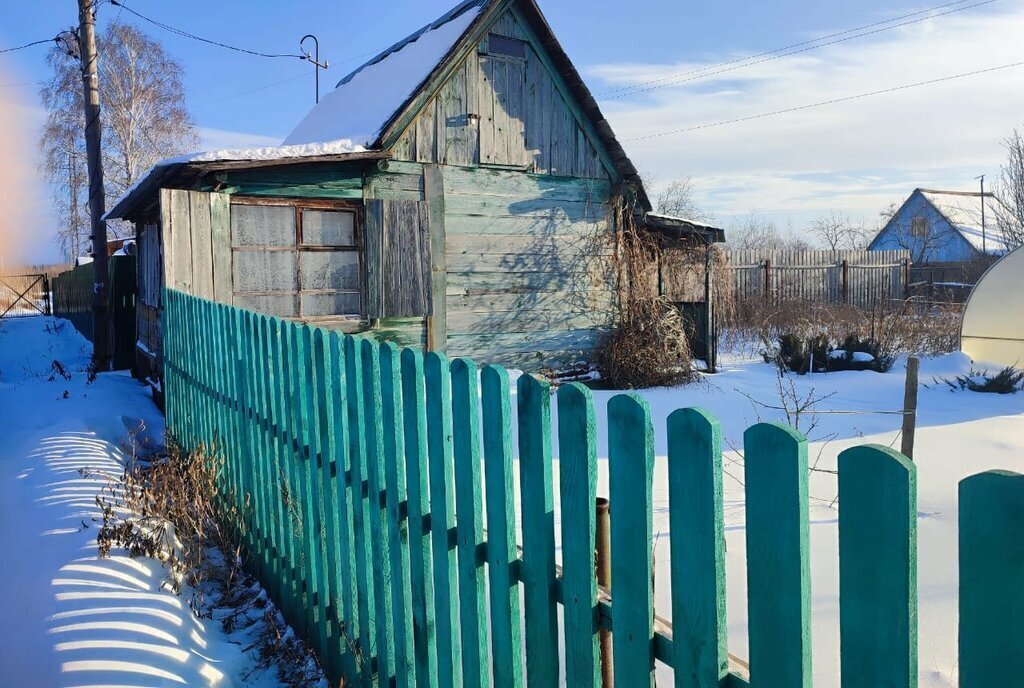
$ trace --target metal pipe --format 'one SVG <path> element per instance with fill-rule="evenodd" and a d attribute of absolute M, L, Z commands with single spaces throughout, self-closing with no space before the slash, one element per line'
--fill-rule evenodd
<path fill-rule="evenodd" d="M 610 504 L 610 500 L 603 497 L 597 497 L 595 507 L 596 511 L 595 546 L 595 568 L 598 585 L 610 594 L 611 586 Z M 612 639 L 610 630 L 600 628 L 599 633 L 600 663 L 603 688 L 610 688 L 614 685 L 612 671 Z"/>

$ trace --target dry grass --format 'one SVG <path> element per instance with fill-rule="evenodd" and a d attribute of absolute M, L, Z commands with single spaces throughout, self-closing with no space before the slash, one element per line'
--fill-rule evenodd
<path fill-rule="evenodd" d="M 728 318 L 720 316 L 723 348 L 738 350 L 754 347 L 759 353 L 771 349 L 781 336 L 789 334 L 806 341 L 822 335 L 837 347 L 849 336 L 877 342 L 881 353 L 886 356 L 905 354 L 935 355 L 958 350 L 961 305 L 924 303 L 910 299 L 905 301 L 894 301 L 868 310 L 841 304 L 790 301 L 781 303 L 769 303 L 762 300 L 749 300 L 738 303 Z"/>

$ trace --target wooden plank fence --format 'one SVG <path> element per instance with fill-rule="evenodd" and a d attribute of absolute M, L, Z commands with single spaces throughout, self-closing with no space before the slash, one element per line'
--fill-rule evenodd
<path fill-rule="evenodd" d="M 775 304 L 790 301 L 806 301 L 822 303 L 845 303 L 864 309 L 893 300 L 906 298 L 910 257 L 909 250 L 878 251 L 854 250 L 786 250 L 726 249 L 727 265 L 727 279 L 731 278 L 737 300 L 768 299 Z"/>
<path fill-rule="evenodd" d="M 674 686 L 811 686 L 810 588 L 806 440 L 797 432 L 776 424 L 759 423 L 745 433 L 748 594 L 750 649 L 749 675 L 730 665 L 727 639 L 720 426 L 705 410 L 684 408 L 670 415 L 667 429 L 672 596 L 670 621 L 652 615 L 652 482 L 654 435 L 649 408 L 640 397 L 623 393 L 609 402 L 612 591 L 597 586 L 594 569 L 597 432 L 591 391 L 576 383 L 558 389 L 560 481 L 557 493 L 553 483 L 549 384 L 526 375 L 517 380 L 520 498 L 513 493 L 512 408 L 509 375 L 501 368 L 455 359 L 301 325 L 170 291 L 165 296 L 167 426 L 187 450 L 213 446 L 223 459 L 222 494 L 243 510 L 236 534 L 247 563 L 291 624 L 315 649 L 333 685 L 412 686 L 596 686 L 601 683 L 598 635 L 602 628 L 613 633 L 614 678 L 620 686 L 650 685 L 657 662 L 674 668 Z M 842 686 L 917 686 L 916 467 L 911 461 L 886 447 L 862 446 L 843 451 L 839 459 L 840 630 Z M 971 476 L 960 483 L 960 686 L 1022 685 L 1006 661 L 1024 652 L 1024 475 L 995 471 Z M 562 507 L 562 567 L 556 562 L 554 503 Z"/>

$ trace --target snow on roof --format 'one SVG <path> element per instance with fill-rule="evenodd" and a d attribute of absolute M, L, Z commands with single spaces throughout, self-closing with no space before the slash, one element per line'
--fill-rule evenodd
<path fill-rule="evenodd" d="M 214 162 L 239 162 L 285 160 L 363 152 L 367 149 L 347 139 L 339 139 L 325 142 L 265 147 L 254 147 L 195 152 L 167 158 L 157 162 L 122 193 L 119 199 L 112 204 L 111 210 L 103 216 L 104 220 L 116 219 L 119 215 L 115 213 L 123 202 L 158 172 L 166 168 L 193 163 Z"/>
<path fill-rule="evenodd" d="M 965 192 L 919 189 L 920 192 L 978 252 L 983 251 L 983 243 L 987 254 L 1001 254 L 1006 252 L 1009 248 L 996 219 L 1009 212 L 999 199 L 990 193 L 986 193 L 984 201 L 985 206 L 984 243 L 982 228 L 982 209 L 981 194 L 977 192 Z"/>
<path fill-rule="evenodd" d="M 284 141 L 284 145 L 305 144 L 346 138 L 371 147 L 393 116 L 417 90 L 460 39 L 479 14 L 486 0 L 467 0 L 439 19 L 386 50 L 347 76 L 313 108 Z"/>

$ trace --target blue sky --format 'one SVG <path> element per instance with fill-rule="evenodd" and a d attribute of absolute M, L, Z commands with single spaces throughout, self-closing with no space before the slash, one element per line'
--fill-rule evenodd
<path fill-rule="evenodd" d="M 726 226 L 756 212 L 797 231 L 815 216 L 835 209 L 873 223 L 877 210 L 921 185 L 969 188 L 979 173 L 996 174 L 1003 155 L 999 141 L 1024 122 L 1024 67 L 815 110 L 625 144 L 636 165 L 659 186 L 677 177 L 692 176 L 701 202 Z M 601 103 L 622 140 L 1024 60 L 1017 46 L 1024 29 L 1023 0 L 998 0 L 981 7 L 721 75 Z M 864 0 L 854 3 L 809 1 L 700 3 L 665 0 L 541 0 L 542 10 L 594 92 L 646 82 L 942 3 Z M 387 0 L 367 2 L 128 0 L 128 7 L 191 32 L 244 47 L 275 52 L 297 51 L 300 36 L 311 31 L 320 37 L 321 55 L 333 63 L 320 84 L 324 91 L 367 57 L 448 10 L 452 0 Z M 184 67 L 188 101 L 207 147 L 277 144 L 313 105 L 311 66 L 297 60 L 271 60 L 241 55 L 169 34 L 124 12 L 119 15 L 161 40 Z M 76 21 L 74 0 L 39 0 L 6 4 L 0 11 L 0 49 L 52 35 Z M 0 56 L 0 98 L 20 97 L 27 137 L 33 139 L 41 117 L 35 86 L 10 86 L 44 79 L 45 46 Z M 30 250 L 30 258 L 41 260 L 56 255 L 46 236 L 45 194 L 33 223 L 44 228 Z M 118 17 L 119 8 L 105 3 L 99 10 L 100 27 Z"/>

